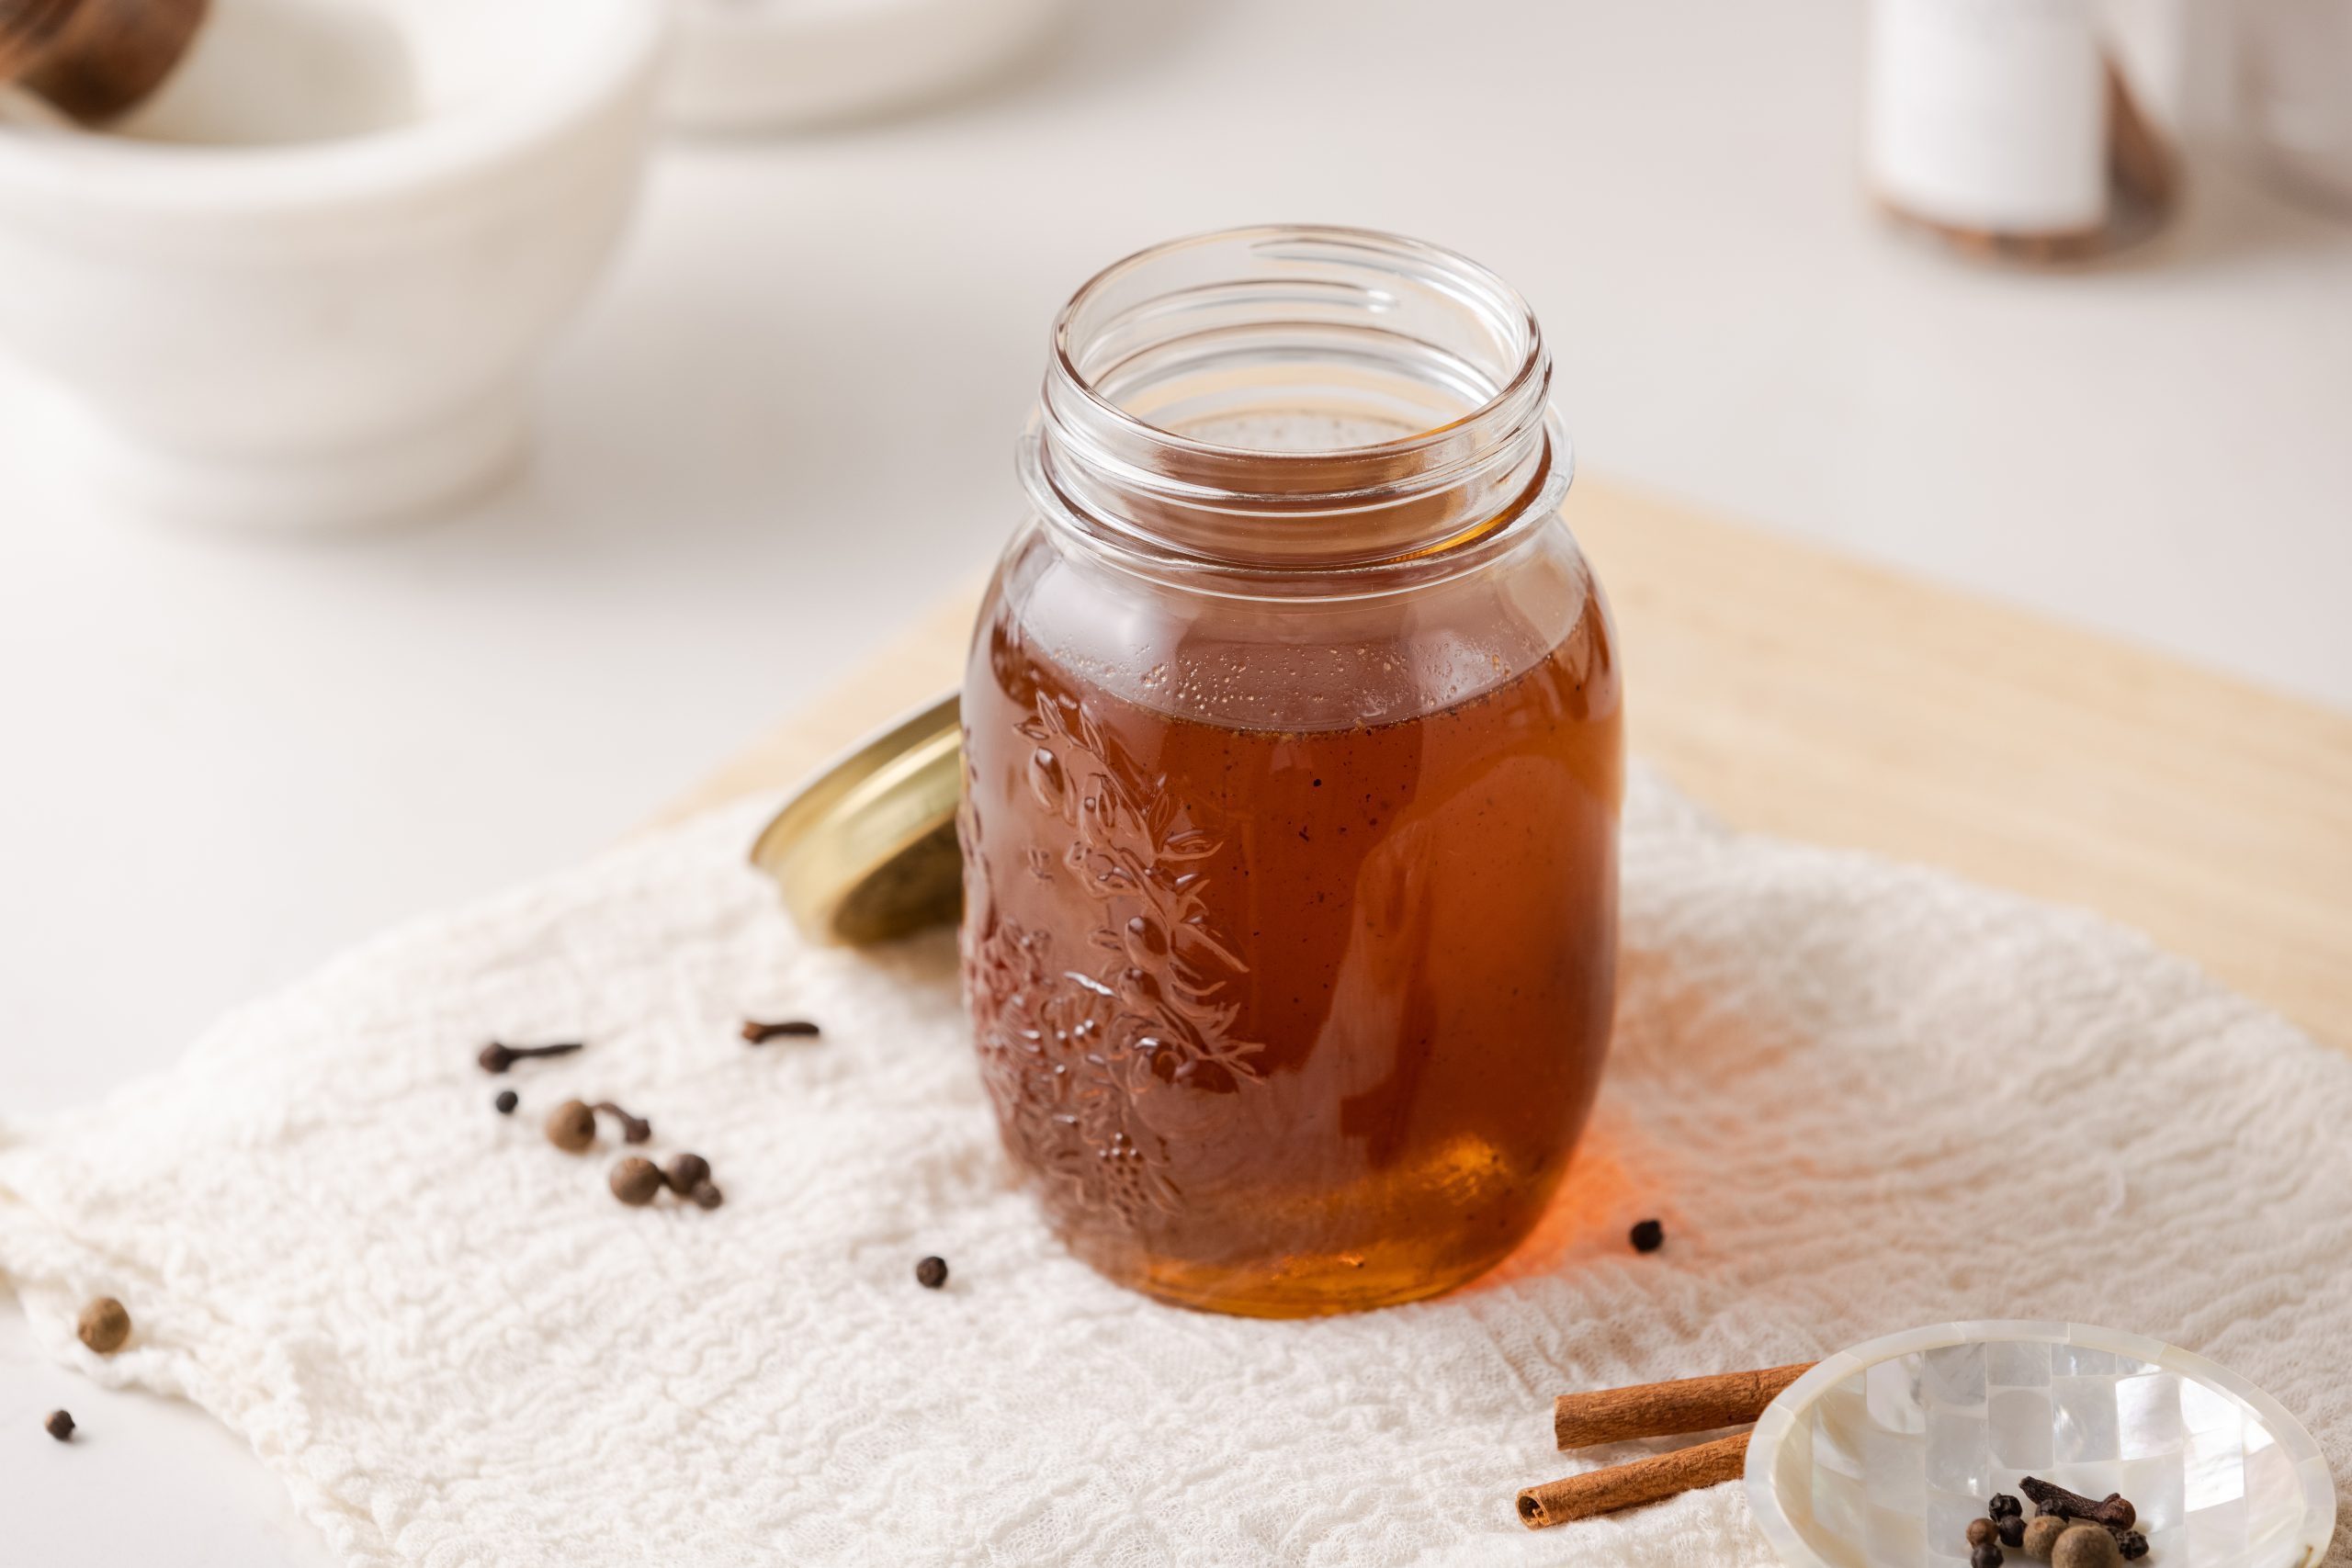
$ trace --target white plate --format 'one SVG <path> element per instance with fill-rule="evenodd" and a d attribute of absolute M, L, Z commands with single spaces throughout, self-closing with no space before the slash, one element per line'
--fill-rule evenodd
<path fill-rule="evenodd" d="M 2134 1503 L 2152 1549 L 2143 1568 L 2301 1568 L 2318 1562 L 2335 1529 L 2335 1490 L 2317 1444 L 2293 1416 L 2263 1391 L 2202 1357 L 2134 1334 L 2057 1322 L 1944 1323 L 1880 1338 L 1826 1359 L 1780 1395 L 1757 1422 L 1746 1463 L 1746 1483 L 1755 1518 L 1785 1562 L 1801 1568 L 1952 1568 L 1968 1562 L 1964 1531 L 1996 1491 L 2017 1495 L 2028 1473 L 2094 1498 L 2119 1492 Z"/>
<path fill-rule="evenodd" d="M 1035 40 L 1069 0 L 678 0 L 678 32 L 665 90 L 665 111 L 672 123 L 694 130 L 736 130 L 802 127 L 910 105 L 996 69 Z"/>

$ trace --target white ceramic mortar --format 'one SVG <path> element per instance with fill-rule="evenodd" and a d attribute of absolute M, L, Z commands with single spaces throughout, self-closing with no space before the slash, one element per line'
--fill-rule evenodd
<path fill-rule="evenodd" d="M 353 63 L 388 125 L 301 139 L 298 115 L 254 113 L 248 136 L 236 122 L 243 94 L 318 94 L 318 80 L 259 51 L 243 61 L 263 81 L 242 80 L 230 29 L 198 41 L 174 80 L 115 134 L 0 124 L 0 344 L 62 386 L 88 412 L 93 479 L 170 517 L 307 528 L 372 522 L 434 510 L 484 487 L 514 467 L 526 446 L 529 377 L 540 350 L 586 292 L 621 231 L 640 173 L 664 28 L 662 0 L 266 0 L 345 13 L 334 39 L 381 39 L 404 58 Z M 212 27 L 253 21 L 219 0 Z"/>

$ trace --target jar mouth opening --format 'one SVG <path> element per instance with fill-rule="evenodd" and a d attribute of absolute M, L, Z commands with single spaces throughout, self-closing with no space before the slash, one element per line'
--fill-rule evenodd
<path fill-rule="evenodd" d="M 1567 462 L 1546 437 L 1550 355 L 1528 304 L 1494 273 L 1451 250 L 1374 230 L 1269 225 L 1208 233 L 1141 251 L 1097 273 L 1057 315 L 1039 415 L 1040 474 L 1058 504 L 1090 531 L 1154 553 L 1221 565 L 1329 568 L 1415 558 L 1491 531 Z"/>
<path fill-rule="evenodd" d="M 1534 393 L 1548 393 L 1549 355 L 1532 307 L 1499 276 L 1459 253 L 1401 235 L 1368 229 L 1315 225 L 1262 225 L 1211 231 L 1155 245 L 1112 263 L 1085 282 L 1057 314 L 1052 328 L 1053 373 L 1108 419 L 1148 440 L 1208 457 L 1374 457 L 1425 450 Z M 1228 290 L 1254 290 L 1265 306 L 1331 311 L 1351 307 L 1371 317 L 1398 308 L 1395 291 L 1361 280 L 1340 281 L 1330 275 L 1340 270 L 1390 276 L 1449 296 L 1492 333 L 1506 365 L 1477 366 L 1457 350 L 1392 331 L 1397 351 L 1422 353 L 1452 373 L 1459 408 L 1417 430 L 1379 439 L 1312 446 L 1274 446 L 1209 439 L 1145 416 L 1130 407 L 1109 375 L 1126 367 L 1091 352 L 1140 312 L 1119 298 L 1123 291 L 1144 297 L 1150 313 L 1164 321 L 1248 307 Z M 1177 276 L 1190 263 L 1213 275 L 1222 261 L 1238 275 L 1204 281 Z M 1312 280 L 1283 276 L 1284 266 L 1324 273 Z M 1237 274 L 1252 262 L 1265 268 L 1255 279 Z M 1320 282 L 1321 299 L 1308 292 Z"/>

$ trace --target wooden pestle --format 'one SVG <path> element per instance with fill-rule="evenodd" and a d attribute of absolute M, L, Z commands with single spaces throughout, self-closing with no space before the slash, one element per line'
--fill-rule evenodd
<path fill-rule="evenodd" d="M 1562 1450 L 1630 1438 L 1703 1431 L 1755 1421 L 1773 1400 L 1813 1365 L 1803 1363 L 1557 1396 L 1555 1411 L 1555 1438 Z"/>
<path fill-rule="evenodd" d="M 0 0 L 0 86 L 13 84 L 42 98 L 76 121 L 93 126 L 116 118 L 146 99 L 178 63 L 207 13 L 209 0 Z"/>

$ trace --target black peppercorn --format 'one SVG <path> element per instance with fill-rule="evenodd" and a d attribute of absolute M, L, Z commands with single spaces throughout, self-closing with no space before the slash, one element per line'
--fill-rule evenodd
<path fill-rule="evenodd" d="M 1991 1499 L 1986 1508 L 1990 1517 L 1996 1521 L 2005 1517 L 2022 1517 L 2022 1504 L 2015 1495 L 2005 1494 L 1996 1494 Z"/>
<path fill-rule="evenodd" d="M 1658 1250 L 1663 1246 L 1664 1235 L 1661 1222 L 1653 1218 L 1639 1222 L 1630 1229 L 1629 1241 L 1636 1252 L 1646 1254 Z"/>
<path fill-rule="evenodd" d="M 697 1188 L 708 1182 L 712 1170 L 707 1159 L 694 1153 L 681 1153 L 673 1157 L 667 1169 L 667 1179 L 673 1190 L 681 1195 L 692 1195 Z"/>
<path fill-rule="evenodd" d="M 61 1409 L 51 1413 L 44 1424 L 44 1428 L 51 1437 L 60 1442 L 69 1442 L 77 1426 L 70 1413 Z"/>
<path fill-rule="evenodd" d="M 706 1179 L 695 1186 L 689 1195 L 692 1201 L 704 1210 L 713 1210 L 720 1206 L 724 1201 L 721 1190 Z"/>
<path fill-rule="evenodd" d="M 2018 1549 L 2022 1547 L 2026 1522 L 2021 1515 L 2006 1515 L 1995 1523 L 1996 1532 L 2000 1542 L 2005 1548 Z"/>
<path fill-rule="evenodd" d="M 1997 1544 L 1988 1541 L 1973 1548 L 1970 1560 L 1972 1568 L 1999 1568 L 2005 1560 L 2003 1551 Z"/>
<path fill-rule="evenodd" d="M 620 1201 L 630 1206 L 642 1206 L 650 1202 L 666 1183 L 661 1170 L 650 1160 L 633 1156 L 623 1158 L 613 1168 L 609 1178 L 609 1185 L 613 1193 Z"/>
<path fill-rule="evenodd" d="M 509 1089 L 502 1091 L 494 1098 L 493 1104 L 495 1109 L 501 1115 L 512 1115 L 519 1104 L 519 1098 L 515 1091 Z"/>
<path fill-rule="evenodd" d="M 2145 1536 L 2137 1530 L 2127 1530 L 2117 1535 L 2116 1540 L 2120 1556 L 2127 1561 L 2134 1561 L 2146 1555 L 2150 1550 L 2150 1545 Z"/>
<path fill-rule="evenodd" d="M 919 1283 L 926 1289 L 938 1290 L 944 1286 L 948 1277 L 948 1266 L 943 1258 L 932 1256 L 921 1259 L 915 1268 L 915 1276 Z"/>

